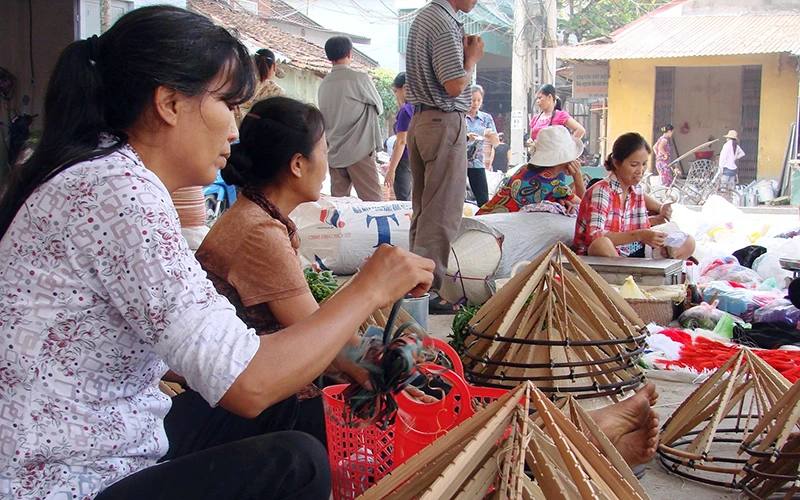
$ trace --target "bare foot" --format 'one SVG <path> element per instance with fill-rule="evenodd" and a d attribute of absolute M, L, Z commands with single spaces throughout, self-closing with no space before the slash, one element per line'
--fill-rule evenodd
<path fill-rule="evenodd" d="M 619 403 L 590 412 L 592 417 L 629 465 L 633 466 L 648 462 L 655 453 L 658 437 L 658 415 L 650 408 L 657 400 L 658 396 L 654 382 L 649 382 L 633 396 Z"/>

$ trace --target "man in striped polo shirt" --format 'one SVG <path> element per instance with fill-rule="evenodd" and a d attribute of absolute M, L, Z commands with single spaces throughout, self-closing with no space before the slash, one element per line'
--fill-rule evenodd
<path fill-rule="evenodd" d="M 406 52 L 407 98 L 415 110 L 408 132 L 407 143 L 412 180 L 412 194 L 413 216 L 410 229 L 410 248 L 413 252 L 432 259 L 436 262 L 432 291 L 438 291 L 443 281 L 452 242 L 459 228 L 465 196 L 467 169 L 465 113 L 471 106 L 470 84 L 476 65 L 484 54 L 484 44 L 480 36 L 466 36 L 463 26 L 456 17 L 457 12 L 470 12 L 478 0 L 433 0 L 418 12 L 410 28 Z M 431 308 L 431 312 L 437 312 L 438 298 Z"/>

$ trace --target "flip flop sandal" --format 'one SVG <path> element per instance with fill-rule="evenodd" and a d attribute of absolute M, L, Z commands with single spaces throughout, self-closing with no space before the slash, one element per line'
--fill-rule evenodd
<path fill-rule="evenodd" d="M 451 303 L 447 302 L 441 303 L 442 298 L 438 297 L 431 298 L 429 302 L 429 314 L 436 315 L 440 315 L 455 314 L 456 312 L 455 306 Z"/>
<path fill-rule="evenodd" d="M 632 471 L 634 475 L 637 479 L 642 479 L 646 474 L 646 464 L 641 464 L 631 468 Z"/>

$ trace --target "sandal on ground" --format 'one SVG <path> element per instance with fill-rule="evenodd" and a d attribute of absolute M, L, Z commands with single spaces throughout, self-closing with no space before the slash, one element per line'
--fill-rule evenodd
<path fill-rule="evenodd" d="M 456 310 L 454 305 L 449 302 L 441 302 L 444 300 L 437 296 L 433 297 L 429 300 L 429 314 L 434 315 L 455 314 Z"/>

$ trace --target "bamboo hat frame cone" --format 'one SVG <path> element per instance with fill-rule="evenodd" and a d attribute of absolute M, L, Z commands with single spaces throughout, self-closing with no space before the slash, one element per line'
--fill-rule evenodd
<path fill-rule="evenodd" d="M 364 500 L 386 499 L 401 500 L 442 500 L 459 498 L 550 499 L 578 500 L 582 498 L 640 500 L 649 498 L 614 447 L 587 413 L 570 399 L 561 403 L 570 411 L 571 419 L 528 381 L 490 405 L 411 458 L 359 497 Z M 599 443 L 603 454 L 587 439 L 587 433 Z M 526 463 L 533 474 L 533 479 L 524 473 Z M 537 411 L 532 418 L 528 416 L 533 408 Z"/>
<path fill-rule="evenodd" d="M 558 393 L 573 393 L 578 399 L 609 396 L 616 402 L 619 394 L 636 388 L 644 379 L 643 373 L 636 363 L 644 348 L 644 323 L 621 296 L 564 244 L 559 242 L 511 279 L 475 315 L 468 325 L 467 350 L 462 358 L 467 378 L 475 384 L 498 387 L 513 387 L 523 381 L 532 381 L 539 389 L 552 396 Z"/>
<path fill-rule="evenodd" d="M 740 454 L 746 452 L 750 457 L 740 474 L 741 478 L 739 485 L 745 493 L 752 498 L 769 498 L 772 494 L 779 498 L 791 498 L 795 495 L 800 495 L 800 379 L 786 393 L 760 420 L 749 436 L 744 440 L 740 449 Z"/>
<path fill-rule="evenodd" d="M 772 435 L 761 417 L 773 411 L 781 398 L 790 390 L 790 384 L 786 378 L 746 348 L 742 348 L 689 396 L 663 426 L 658 451 L 662 465 L 675 474 L 712 485 L 735 488 L 737 482 L 736 478 L 747 461 L 729 449 L 736 444 L 750 443 L 767 435 Z M 728 481 L 713 479 L 713 477 L 725 478 L 730 477 Z"/>

